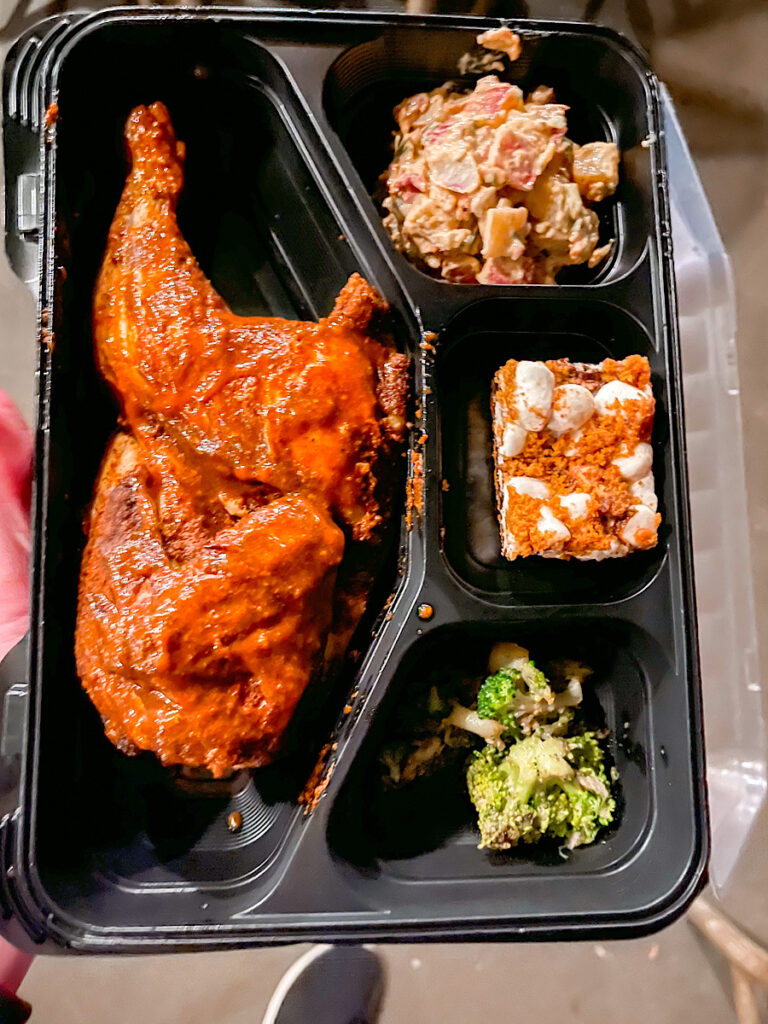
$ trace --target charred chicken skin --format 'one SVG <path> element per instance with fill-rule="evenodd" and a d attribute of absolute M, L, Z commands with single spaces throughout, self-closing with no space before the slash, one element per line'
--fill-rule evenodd
<path fill-rule="evenodd" d="M 283 733 L 306 686 L 343 648 L 362 612 L 405 426 L 407 359 L 371 334 L 387 304 L 362 278 L 353 274 L 328 317 L 318 323 L 235 316 L 205 278 L 177 225 L 175 207 L 183 182 L 184 145 L 176 140 L 166 108 L 160 103 L 134 109 L 125 128 L 132 166 L 113 222 L 94 296 L 94 331 L 98 364 L 120 400 L 125 431 L 116 437 L 103 462 L 91 511 L 81 571 L 75 649 L 80 680 L 102 716 L 108 737 L 124 751 L 151 750 L 166 764 L 208 768 L 215 776 L 268 762 L 278 750 Z"/>

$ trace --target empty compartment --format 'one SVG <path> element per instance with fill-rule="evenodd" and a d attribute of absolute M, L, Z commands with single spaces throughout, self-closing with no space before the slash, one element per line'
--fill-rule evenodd
<path fill-rule="evenodd" d="M 656 692 L 674 684 L 674 667 L 655 640 L 632 623 L 559 615 L 540 623 L 527 616 L 516 623 L 500 615 L 498 621 L 439 627 L 414 642 L 401 659 L 364 743 L 337 799 L 330 822 L 330 843 L 335 854 L 360 873 L 356 885 L 365 886 L 375 879 L 386 900 L 405 901 L 415 899 L 415 888 L 401 883 L 453 881 L 451 902 L 482 893 L 481 882 L 537 880 L 541 885 L 570 878 L 580 887 L 585 876 L 600 876 L 636 855 L 647 837 L 656 801 L 665 799 L 654 772 L 654 701 Z M 392 788 L 381 784 L 382 767 L 377 758 L 404 706 L 444 676 L 446 680 L 485 678 L 490 649 L 501 640 L 526 646 L 540 668 L 557 659 L 578 659 L 594 671 L 584 685 L 584 720 L 589 727 L 608 728 L 607 755 L 619 774 L 612 791 L 617 803 L 614 822 L 600 834 L 595 844 L 575 850 L 564 859 L 553 842 L 518 847 L 504 853 L 476 849 L 479 838 L 464 776 L 467 752 L 460 752 L 450 765 L 407 785 Z M 589 907 L 595 914 L 610 908 L 599 901 Z M 489 909 L 478 903 L 475 912 L 484 913 Z"/>
<path fill-rule="evenodd" d="M 440 338 L 435 373 L 440 442 L 440 475 L 449 487 L 441 492 L 441 534 L 444 558 L 463 584 L 507 602 L 553 605 L 619 601 L 639 591 L 655 577 L 664 559 L 671 526 L 665 512 L 674 509 L 675 454 L 670 445 L 670 416 L 666 384 L 665 359 L 637 320 L 610 303 L 560 297 L 553 301 L 502 299 L 474 303 L 454 319 Z M 656 405 L 653 438 L 655 481 L 662 519 L 657 547 L 597 562 L 527 557 L 509 561 L 502 557 L 494 481 L 491 415 L 491 387 L 495 372 L 510 359 L 544 360 L 564 357 L 574 361 L 598 362 L 607 357 L 622 358 L 632 353 L 649 357 Z"/>
<path fill-rule="evenodd" d="M 302 716 L 306 734 L 300 755 L 226 786 L 181 785 L 149 755 L 130 758 L 113 749 L 77 678 L 73 650 L 79 566 L 84 543 L 83 516 L 91 499 L 99 464 L 117 423 L 117 408 L 94 364 L 91 325 L 92 295 L 109 228 L 127 173 L 122 134 L 126 118 L 135 104 L 162 101 L 168 106 L 177 135 L 186 145 L 186 180 L 179 208 L 180 225 L 208 277 L 237 313 L 315 318 L 328 314 L 347 276 L 359 267 L 297 141 L 298 129 L 288 118 L 293 95 L 273 57 L 239 32 L 213 22 L 160 21 L 147 30 L 113 21 L 80 38 L 59 74 L 55 209 L 58 277 L 54 310 L 55 340 L 49 386 L 50 426 L 43 486 L 47 502 L 40 541 L 46 556 L 35 645 L 39 702 L 35 787 L 31 790 L 33 862 L 40 902 L 88 933 L 107 927 L 215 926 L 246 906 L 254 906 L 273 883 L 274 866 L 289 837 L 299 794 L 352 684 L 348 675 L 323 693 L 312 717 Z M 242 828 L 230 833 L 226 818 L 234 810 L 242 815 Z M 389 562 L 382 595 L 391 587 L 395 567 Z M 370 626 L 357 645 L 363 650 L 370 637 Z"/>
<path fill-rule="evenodd" d="M 654 223 L 654 182 L 650 150 L 640 145 L 655 127 L 655 105 L 648 70 L 632 50 L 606 30 L 522 31 L 523 51 L 521 58 L 496 75 L 528 91 L 542 84 L 554 87 L 557 101 L 568 105 L 568 135 L 574 142 L 614 141 L 621 151 L 620 184 L 615 196 L 596 204 L 602 241 L 616 239 L 611 256 L 592 271 L 585 266 L 564 269 L 558 276 L 559 284 L 593 284 L 614 279 L 628 272 L 642 256 Z M 476 31 L 404 25 L 382 31 L 373 39 L 346 50 L 333 64 L 325 82 L 324 101 L 327 117 L 346 148 L 368 194 L 376 195 L 379 178 L 392 159 L 393 108 L 408 96 L 435 88 L 450 80 L 469 91 L 478 77 L 458 77 L 457 60 L 474 46 Z M 406 257 L 397 253 L 397 261 L 407 262 Z M 383 213 L 377 200 L 377 213 Z"/>

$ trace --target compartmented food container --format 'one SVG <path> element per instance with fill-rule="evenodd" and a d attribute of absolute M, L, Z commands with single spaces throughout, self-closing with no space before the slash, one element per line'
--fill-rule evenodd
<path fill-rule="evenodd" d="M 702 882 L 708 848 L 701 713 L 678 338 L 658 83 L 637 51 L 619 36 L 593 26 L 527 21 L 517 25 L 524 53 L 502 76 L 530 88 L 546 82 L 569 108 L 569 134 L 575 141 L 614 140 L 622 153 L 620 189 L 599 208 L 605 236 L 617 239 L 610 259 L 593 270 L 569 269 L 556 285 L 457 285 L 426 276 L 393 248 L 372 193 L 390 158 L 393 106 L 405 97 L 457 77 L 457 60 L 493 22 L 478 18 L 216 10 L 123 10 L 51 19 L 16 43 L 5 70 L 6 245 L 14 270 L 26 281 L 39 281 L 40 341 L 32 615 L 28 689 L 16 688 L 6 709 L 25 708 L 20 806 L 2 825 L 2 910 L 36 942 L 90 952 L 204 949 L 304 940 L 547 939 L 635 935 L 663 926 L 683 910 Z M 125 174 L 122 128 L 135 104 L 165 102 L 188 157 L 181 225 L 202 267 L 236 313 L 316 319 L 327 314 L 350 272 L 359 271 L 388 299 L 413 372 L 413 426 L 407 458 L 411 503 L 403 486 L 401 530 L 369 619 L 355 641 L 361 658 L 319 704 L 303 754 L 221 783 L 182 779 L 146 755 L 128 759 L 110 745 L 76 675 L 73 644 L 83 516 L 117 410 L 95 368 L 90 316 L 94 283 Z M 376 750 L 392 714 L 430 670 L 466 665 L 468 673 L 482 671 L 491 645 L 510 639 L 548 655 L 582 659 L 594 669 L 590 701 L 609 731 L 610 757 L 618 772 L 616 822 L 593 844 L 563 857 L 538 846 L 502 854 L 479 850 L 468 803 L 441 791 L 427 807 L 404 792 L 384 801 L 373 799 Z M 653 446 L 661 525 L 655 549 L 601 562 L 501 558 L 494 504 L 489 393 L 494 372 L 510 358 L 600 361 L 633 353 L 648 356 L 656 405 Z M 296 800 L 319 756 L 314 800 Z M 226 821 L 237 810 L 243 827 L 231 832 Z"/>

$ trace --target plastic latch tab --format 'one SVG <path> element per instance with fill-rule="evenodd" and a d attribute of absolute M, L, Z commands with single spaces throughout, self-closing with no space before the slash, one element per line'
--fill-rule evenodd
<path fill-rule="evenodd" d="M 22 754 L 25 728 L 28 687 L 27 683 L 15 683 L 5 692 L 2 731 L 0 735 L 0 758 L 10 758 Z"/>
<path fill-rule="evenodd" d="M 39 227 L 39 175 L 35 173 L 26 173 L 19 176 L 17 182 L 17 209 L 16 213 L 17 227 L 19 234 L 28 235 L 37 231 Z"/>

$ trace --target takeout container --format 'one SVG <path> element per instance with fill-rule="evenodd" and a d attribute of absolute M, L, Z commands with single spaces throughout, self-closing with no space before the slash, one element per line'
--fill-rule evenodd
<path fill-rule="evenodd" d="M 569 135 L 577 141 L 613 139 L 622 151 L 621 184 L 614 199 L 599 204 L 603 236 L 617 238 L 612 258 L 593 271 L 575 267 L 555 286 L 468 286 L 430 279 L 393 249 L 371 194 L 389 159 L 394 103 L 456 76 L 456 61 L 495 20 L 295 11 L 215 10 L 124 10 L 51 18 L 15 44 L 5 70 L 6 245 L 13 267 L 39 294 L 39 374 L 32 617 L 27 687 L 14 687 L 7 702 L 3 751 L 23 753 L 19 809 L 3 822 L 0 871 L 3 913 L 36 942 L 90 952 L 204 949 L 305 940 L 549 939 L 632 936 L 663 926 L 681 912 L 700 886 L 706 865 L 708 836 L 679 351 L 658 84 L 638 51 L 614 33 L 589 25 L 522 21 L 523 57 L 502 76 L 530 87 L 546 82 L 569 107 Z M 316 318 L 326 314 L 349 273 L 359 269 L 391 302 L 397 338 L 413 362 L 414 408 L 407 464 L 411 478 L 423 468 L 424 498 L 403 524 L 366 629 L 355 639 L 362 658 L 317 705 L 318 722 L 301 755 L 220 784 L 178 777 L 147 755 L 128 759 L 111 746 L 75 675 L 73 637 L 83 518 L 103 451 L 116 422 L 116 408 L 94 366 L 90 322 L 93 285 L 126 171 L 121 132 L 131 107 L 163 100 L 188 151 L 180 225 L 213 283 L 237 312 Z M 428 803 L 405 792 L 383 803 L 373 798 L 373 761 L 391 711 L 435 667 L 461 664 L 478 674 L 497 639 L 529 644 L 535 657 L 579 657 L 595 668 L 588 713 L 610 729 L 610 755 L 619 772 L 617 822 L 598 842 L 563 859 L 543 846 L 502 855 L 479 851 L 462 785 L 433 787 Z M 652 445 L 662 521 L 657 549 L 599 563 L 501 559 L 493 505 L 489 399 L 492 374 L 508 357 L 600 360 L 633 352 L 649 356 L 657 407 Z M 324 743 L 315 808 L 295 800 Z M 226 817 L 241 812 L 243 828 L 230 833 Z"/>

